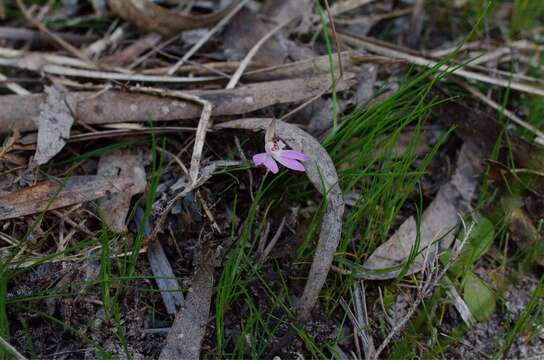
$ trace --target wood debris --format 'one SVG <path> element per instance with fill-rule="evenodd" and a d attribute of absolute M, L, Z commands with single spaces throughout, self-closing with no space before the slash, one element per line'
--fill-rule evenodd
<path fill-rule="evenodd" d="M 466 70 L 462 67 L 455 68 L 450 66 L 441 64 L 437 61 L 428 59 L 421 55 L 414 55 L 401 49 L 395 48 L 390 44 L 379 42 L 363 37 L 345 33 L 339 33 L 340 37 L 345 41 L 357 47 L 361 47 L 376 54 L 406 61 L 412 64 L 429 68 L 437 67 L 440 71 L 462 77 L 467 79 L 474 80 L 506 88 L 511 88 L 523 92 L 536 95 L 544 95 L 544 86 L 538 84 L 538 80 L 533 78 L 531 82 L 512 81 L 506 78 L 491 76 L 491 75 L 470 70 Z"/>
<path fill-rule="evenodd" d="M 544 350 L 522 321 L 537 317 L 543 285 L 537 278 L 525 281 L 543 262 L 542 251 L 544 204 L 544 131 L 539 116 L 543 106 L 544 80 L 540 79 L 544 46 L 540 44 L 544 7 L 529 1 L 500 2 L 489 8 L 476 9 L 470 0 L 432 2 L 421 0 L 64 0 L 60 1 L 0 0 L 0 258 L 4 272 L 0 282 L 1 344 L 15 358 L 62 357 L 140 359 L 301 358 L 378 359 L 407 354 L 435 357 L 437 343 L 443 358 L 492 357 L 481 349 L 494 348 L 494 357 L 513 358 L 530 357 Z M 535 291 L 512 299 L 509 282 L 514 276 Z M 515 319 L 516 325 L 503 337 L 504 319 Z M 495 338 L 482 347 L 482 329 Z"/>
<path fill-rule="evenodd" d="M 110 194 L 114 194 L 124 191 L 134 185 L 132 178 L 122 176 L 114 177 L 108 177 L 97 175 L 85 175 L 83 176 L 74 176 L 70 178 L 56 181 L 50 180 L 42 182 L 34 186 L 28 187 L 18 191 L 0 196 L 0 220 L 4 220 L 39 213 L 46 211 L 94 200 Z"/>
<path fill-rule="evenodd" d="M 125 122 L 136 122 L 185 120 L 199 118 L 202 110 L 200 106 L 193 103 L 169 98 L 131 92 L 113 91 L 107 91 L 102 93 L 80 92 L 71 93 L 76 102 L 75 115 L 76 123 L 81 122 L 91 125 Z M 211 102 L 214 116 L 234 115 L 243 114 L 274 105 L 303 101 L 314 96 L 331 92 L 331 82 L 330 75 L 322 75 L 309 78 L 298 78 L 258 83 L 243 86 L 230 90 L 209 90 L 189 91 L 188 94 L 200 97 L 204 100 Z M 22 131 L 36 130 L 37 126 L 33 120 L 38 116 L 40 108 L 47 98 L 42 94 L 35 94 L 27 96 L 0 96 L 0 108 L 5 110 L 0 113 L 0 134 L 16 128 Z M 337 91 L 347 90 L 353 83 L 355 77 L 345 73 L 345 79 L 337 82 Z"/>
<path fill-rule="evenodd" d="M 212 298 L 213 290 L 215 265 L 215 253 L 209 249 L 205 254 L 193 281 L 187 297 L 181 309 L 177 314 L 173 324 L 167 336 L 166 343 L 161 352 L 159 359 L 163 360 L 178 359 L 196 360 L 200 359 L 200 352 L 207 325 Z"/>

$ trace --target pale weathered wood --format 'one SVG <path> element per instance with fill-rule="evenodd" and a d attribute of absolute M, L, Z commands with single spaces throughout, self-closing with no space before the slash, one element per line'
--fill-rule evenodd
<path fill-rule="evenodd" d="M 141 93 L 114 91 L 107 91 L 99 94 L 91 92 L 75 92 L 70 94 L 76 99 L 76 107 L 75 111 L 76 123 L 97 124 L 131 122 L 165 121 L 195 119 L 200 117 L 202 110 L 202 105 L 165 96 L 155 96 Z M 278 104 L 299 102 L 323 93 L 332 91 L 330 74 L 325 75 L 257 83 L 239 87 L 231 90 L 214 90 L 188 91 L 187 94 L 194 95 L 212 103 L 214 116 L 232 115 L 243 114 Z M 46 101 L 45 93 L 25 96 L 17 95 L 0 96 L 0 133 L 16 128 L 21 131 L 31 131 L 37 128 L 35 121 L 39 115 L 41 104 Z M 336 87 L 337 91 L 347 90 L 354 82 L 355 78 L 353 74 L 345 74 L 344 79 L 337 82 Z"/>

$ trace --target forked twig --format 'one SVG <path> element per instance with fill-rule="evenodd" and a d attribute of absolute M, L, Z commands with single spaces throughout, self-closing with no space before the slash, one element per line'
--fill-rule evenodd
<path fill-rule="evenodd" d="M 193 185 L 197 182 L 200 164 L 207 131 L 208 130 L 213 107 L 211 102 L 204 99 L 198 96 L 186 93 L 187 92 L 159 89 L 155 88 L 133 87 L 130 90 L 138 92 L 176 98 L 183 100 L 195 102 L 201 104 L 203 107 L 195 135 L 195 140 L 189 172 L 189 177 Z"/>

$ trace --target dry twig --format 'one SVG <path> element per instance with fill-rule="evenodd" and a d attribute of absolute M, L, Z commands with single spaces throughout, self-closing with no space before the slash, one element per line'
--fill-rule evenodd
<path fill-rule="evenodd" d="M 135 87 L 130 90 L 138 92 L 157 95 L 165 97 L 169 97 L 184 100 L 198 103 L 203 107 L 198 124 L 195 136 L 195 140 L 189 173 L 190 178 L 193 184 L 197 182 L 202 153 L 206 135 L 209 125 L 213 107 L 211 102 L 195 95 L 179 91 L 171 91 L 154 88 Z"/>
<path fill-rule="evenodd" d="M 464 82 L 456 82 L 461 86 L 468 91 L 474 96 L 495 110 L 499 111 L 501 113 L 506 117 L 516 124 L 536 135 L 537 139 L 535 141 L 539 143 L 544 142 L 544 133 L 534 126 L 524 121 L 512 112 L 502 106 L 485 95 L 475 88 Z"/>
<path fill-rule="evenodd" d="M 96 96 L 89 92 L 72 92 L 77 104 L 75 111 L 77 121 L 90 125 L 114 123 L 185 120 L 198 118 L 202 113 L 202 104 L 196 104 L 192 101 L 186 101 L 136 92 L 116 91 L 112 90 Z M 257 83 L 243 86 L 230 90 L 205 90 L 189 91 L 184 93 L 200 98 L 213 104 L 214 116 L 233 115 L 243 114 L 267 107 L 272 105 L 302 101 L 322 93 L 331 87 L 331 76 L 325 74 L 306 78 L 299 78 Z M 34 120 L 39 114 L 41 104 L 45 102 L 45 94 L 34 94 L 29 96 L 10 95 L 0 97 L 0 129 L 0 133 L 6 132 L 16 128 L 23 132 L 37 129 Z M 347 90 L 354 82 L 354 74 L 346 73 L 343 80 L 337 82 L 337 91 Z"/>
<path fill-rule="evenodd" d="M 9 82 L 7 77 L 6 77 L 2 74 L 0 74 L 0 81 L 6 81 L 3 85 L 7 88 L 15 93 L 15 94 L 20 95 L 27 95 L 31 94 L 30 92 L 21 86 L 16 83 L 12 82 Z"/>
<path fill-rule="evenodd" d="M 490 84 L 513 89 L 524 92 L 537 95 L 544 95 L 544 88 L 529 84 L 511 80 L 498 78 L 472 71 L 466 70 L 458 66 L 451 66 L 440 64 L 436 61 L 426 59 L 425 57 L 416 55 L 396 49 L 392 48 L 392 45 L 387 46 L 376 41 L 355 35 L 344 33 L 339 33 L 340 37 L 345 41 L 355 46 L 360 46 L 374 53 L 394 58 L 401 59 L 415 65 L 423 66 L 429 68 L 435 68 L 439 71 L 446 72 L 469 79 L 484 82 Z"/>
<path fill-rule="evenodd" d="M 339 70 L 340 72 L 340 77 L 342 77 L 344 72 L 343 69 L 342 59 L 340 55 L 342 50 L 341 49 L 339 40 L 337 34 L 335 24 L 328 1 L 329 0 L 324 0 L 326 8 L 327 14 L 329 20 L 329 24 L 331 28 L 332 36 L 335 42 L 338 59 Z"/>
<path fill-rule="evenodd" d="M 22 40 L 29 41 L 33 43 L 48 43 L 52 42 L 50 37 L 38 31 L 22 28 L 4 26 L 0 26 L 0 38 L 10 39 L 15 40 Z M 94 36 L 88 34 L 84 36 L 70 33 L 66 33 L 52 32 L 54 34 L 65 40 L 69 43 L 77 45 L 84 44 L 94 40 L 95 38 Z"/>
<path fill-rule="evenodd" d="M 357 8 L 368 4 L 376 0 L 345 0 L 343 1 L 337 1 L 331 8 L 331 12 L 333 16 L 337 16 L 346 12 L 353 10 Z"/>

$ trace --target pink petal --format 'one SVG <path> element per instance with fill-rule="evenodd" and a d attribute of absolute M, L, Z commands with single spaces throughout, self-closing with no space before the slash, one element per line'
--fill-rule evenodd
<path fill-rule="evenodd" d="M 255 165 L 258 166 L 264 163 L 267 157 L 269 157 L 270 156 L 266 153 L 262 153 L 254 155 L 252 159 Z"/>
<path fill-rule="evenodd" d="M 275 160 L 272 157 L 268 156 L 267 156 L 264 162 L 265 167 L 273 173 L 275 174 L 278 173 L 279 169 L 277 164 Z"/>
<path fill-rule="evenodd" d="M 305 169 L 302 163 L 301 163 L 296 160 L 287 158 L 282 156 L 277 159 L 281 164 L 288 168 L 292 170 L 299 171 L 305 171 Z"/>
<path fill-rule="evenodd" d="M 309 160 L 309 157 L 306 155 L 300 152 L 293 150 L 282 150 L 281 155 L 283 157 L 289 159 L 293 159 L 298 160 L 305 161 Z"/>

